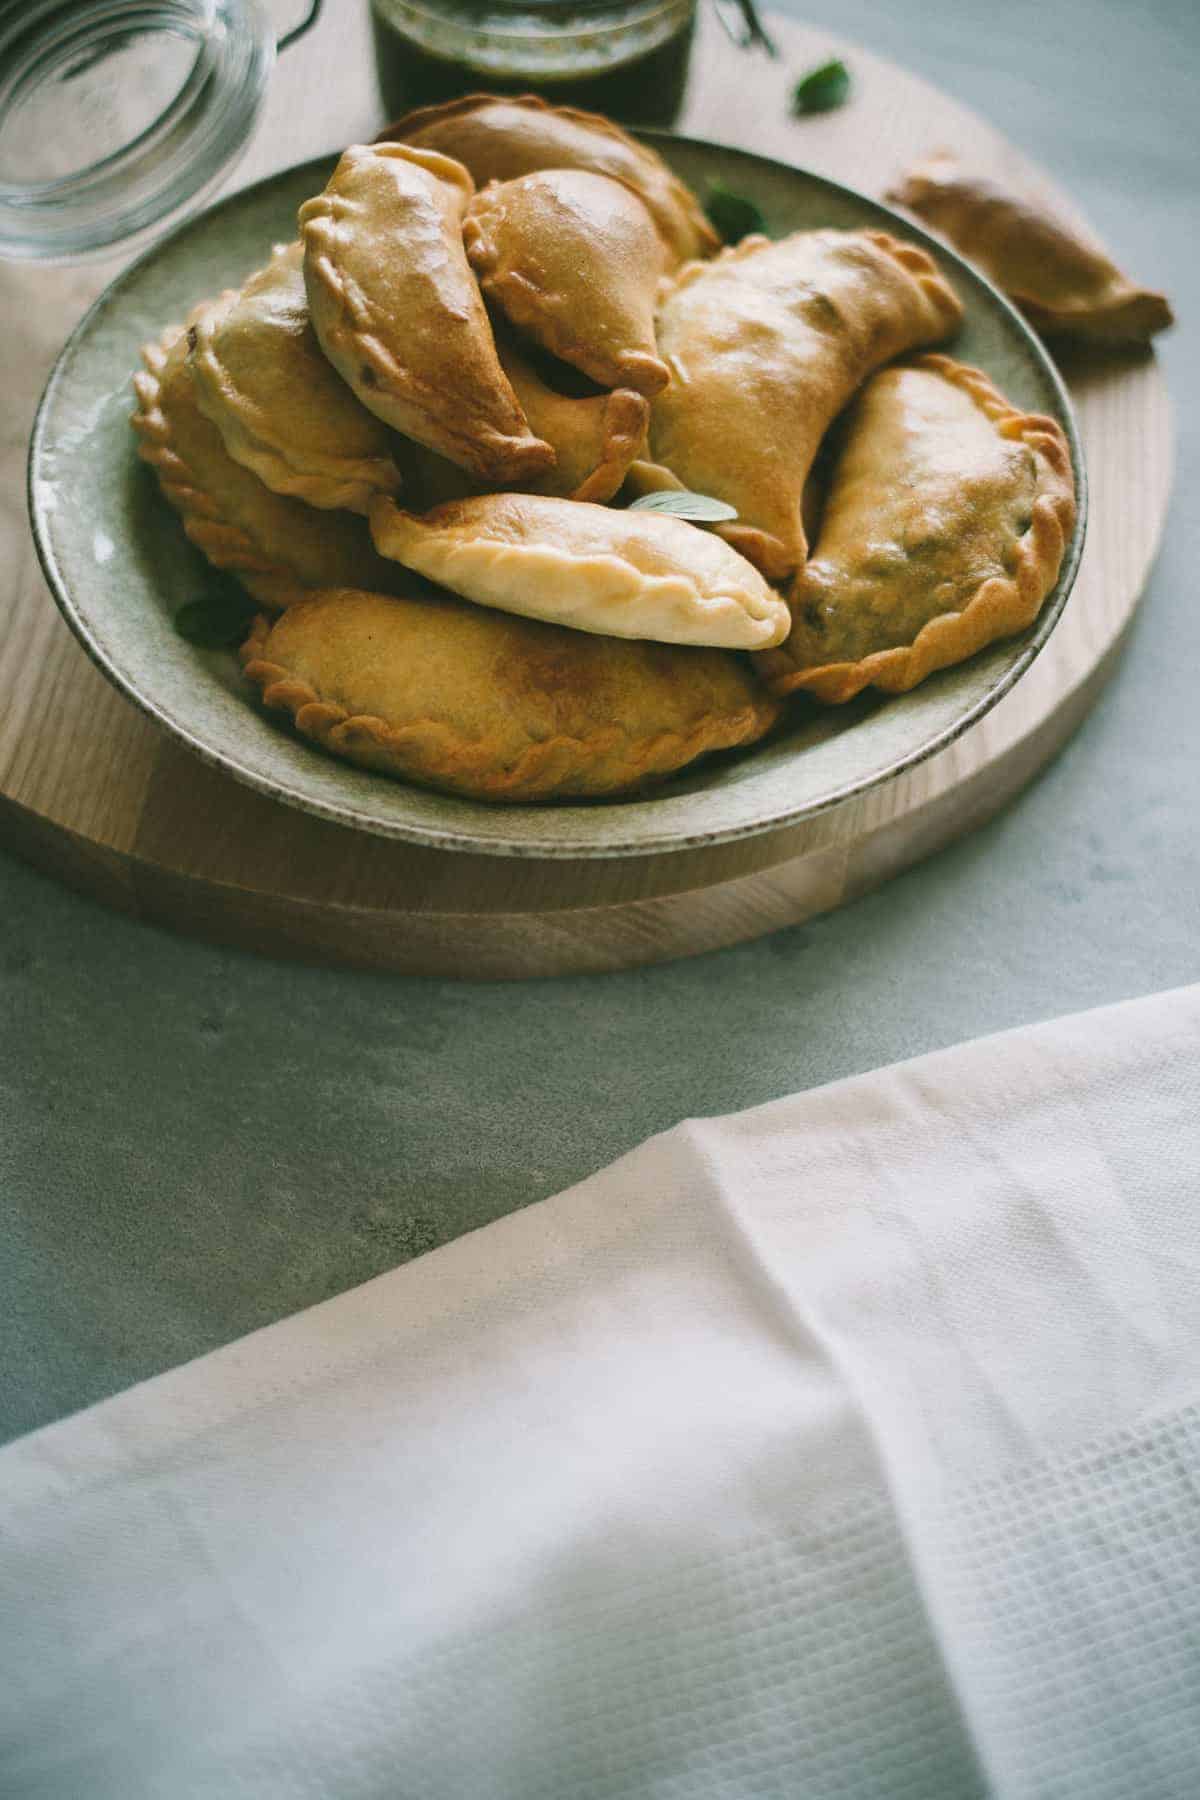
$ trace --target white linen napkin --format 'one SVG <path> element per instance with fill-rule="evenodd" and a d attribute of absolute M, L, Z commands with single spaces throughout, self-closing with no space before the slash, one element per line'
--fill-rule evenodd
<path fill-rule="evenodd" d="M 210 1796 L 554 1800 L 608 1796 L 700 1797 L 1193 1796 L 1200 1777 L 1200 987 L 978 1042 L 728 1118 L 685 1122 L 577 1188 L 0 1451 L 0 1791 L 7 1799 Z"/>

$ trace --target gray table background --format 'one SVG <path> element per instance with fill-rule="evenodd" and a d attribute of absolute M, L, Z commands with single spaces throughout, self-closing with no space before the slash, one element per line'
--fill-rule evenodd
<path fill-rule="evenodd" d="M 656 970 L 519 985 L 450 983 L 292 966 L 193 943 L 121 918 L 0 855 L 0 1439 L 22 1433 L 396 1265 L 400 1261 L 568 1185 L 680 1117 L 740 1108 L 973 1036 L 1200 978 L 1200 867 L 1196 791 L 1200 725 L 1200 524 L 1197 520 L 1200 382 L 1194 323 L 1200 309 L 1200 8 L 1195 0 L 1006 0 L 818 1 L 789 9 L 914 68 L 990 118 L 1068 185 L 1128 266 L 1172 295 L 1181 323 L 1161 348 L 1177 411 L 1178 479 L 1163 551 L 1122 669 L 1072 744 L 1027 792 L 990 826 L 853 907 L 747 947 Z"/>

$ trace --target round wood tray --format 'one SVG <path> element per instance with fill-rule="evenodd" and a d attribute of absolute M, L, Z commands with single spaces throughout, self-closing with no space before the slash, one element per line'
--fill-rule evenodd
<path fill-rule="evenodd" d="M 263 951 L 409 972 L 475 977 L 517 977 L 612 969 L 715 949 L 795 923 L 859 895 L 988 818 L 1058 749 L 1085 714 L 1115 662 L 1159 541 L 1171 482 L 1170 420 L 1165 386 L 1152 352 L 1131 352 L 1062 368 L 1078 411 L 1090 480 L 1089 538 L 1075 589 L 1050 643 L 1013 691 L 961 739 L 917 768 L 798 827 L 706 850 L 620 861 L 542 862 L 443 853 L 357 834 L 274 803 L 205 766 L 164 737 L 102 680 L 63 624 L 36 567 L 19 487 L 24 440 L 43 380 L 70 326 L 115 270 L 112 263 L 74 271 L 22 269 L 6 274 L 3 313 L 15 427 L 3 447 L 3 531 L 15 582 L 0 652 L 0 835 L 6 844 L 110 905 L 193 933 Z M 996 133 L 949 98 L 893 65 L 776 17 L 779 62 L 733 48 L 705 11 L 681 131 L 759 151 L 879 193 L 902 166 L 933 147 L 948 146 L 1013 184 L 1070 205 Z M 372 136 L 380 123 L 364 9 L 338 10 L 337 84 L 326 80 L 333 16 L 277 72 L 266 118 L 241 173 L 248 180 L 339 144 Z M 839 112 L 791 120 L 786 98 L 798 71 L 835 53 L 852 63 L 857 103 Z"/>

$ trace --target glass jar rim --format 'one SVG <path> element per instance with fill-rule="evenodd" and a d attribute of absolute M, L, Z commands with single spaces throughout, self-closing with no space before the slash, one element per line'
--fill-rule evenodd
<path fill-rule="evenodd" d="M 13 23 L 14 5 L 0 6 L 0 119 L 20 105 L 35 104 L 38 91 L 70 77 L 90 54 L 97 62 L 137 32 L 194 39 L 196 52 L 177 90 L 153 119 L 124 142 L 69 174 L 25 181 L 0 180 L 0 258 L 63 262 L 101 253 L 141 235 L 211 188 L 242 152 L 260 111 L 275 54 L 274 34 L 260 0 L 161 0 L 157 5 L 128 0 L 103 0 L 81 9 L 55 0 L 42 0 Z"/>

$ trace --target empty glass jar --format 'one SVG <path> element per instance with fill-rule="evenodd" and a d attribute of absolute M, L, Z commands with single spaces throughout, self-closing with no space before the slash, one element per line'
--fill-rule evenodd
<path fill-rule="evenodd" d="M 102 251 L 161 225 L 211 189 L 230 168 L 248 139 L 262 103 L 277 47 L 272 27 L 260 0 L 0 0 L 0 257 L 28 260 L 68 260 Z M 283 43 L 301 34 L 318 12 L 320 0 Z"/>

